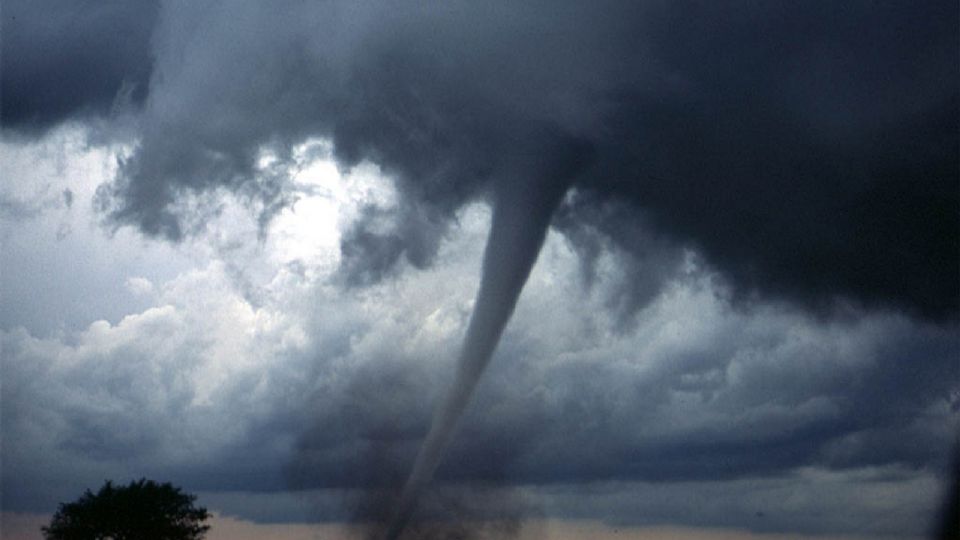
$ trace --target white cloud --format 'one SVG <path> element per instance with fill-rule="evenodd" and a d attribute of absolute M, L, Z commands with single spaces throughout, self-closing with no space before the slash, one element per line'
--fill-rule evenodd
<path fill-rule="evenodd" d="M 10 329 L 22 325 L 35 335 L 42 336 L 78 330 L 101 318 L 117 323 L 125 315 L 139 312 L 153 305 L 149 297 L 137 294 L 124 285 L 129 278 L 137 277 L 159 284 L 193 265 L 190 257 L 181 250 L 169 245 L 147 241 L 134 231 L 122 229 L 112 234 L 98 224 L 100 218 L 93 209 L 93 199 L 97 186 L 113 176 L 118 158 L 130 149 L 122 145 L 103 147 L 87 145 L 84 131 L 75 126 L 67 126 L 34 143 L 0 142 L 0 157 L 6 178 L 13 179 L 0 186 L 4 197 L 11 193 L 17 198 L 23 193 L 44 193 L 62 202 L 52 205 L 39 205 L 36 213 L 26 216 L 0 210 L 0 235 L 3 248 L 0 252 L 0 298 L 4 299 L 0 313 L 0 328 Z M 68 189 L 71 203 L 67 205 L 62 199 Z"/>
<path fill-rule="evenodd" d="M 139 296 L 142 295 L 148 295 L 154 292 L 154 288 L 152 282 L 146 278 L 140 277 L 129 277 L 125 284 L 128 290 L 135 295 Z"/>

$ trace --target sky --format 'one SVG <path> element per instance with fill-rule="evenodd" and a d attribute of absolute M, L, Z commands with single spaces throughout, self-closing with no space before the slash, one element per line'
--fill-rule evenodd
<path fill-rule="evenodd" d="M 960 134 L 960 13 L 955 2 L 523 2 L 115 2 L 7 0 L 0 9 L 0 522 L 4 537 L 37 538 L 37 523 L 88 488 L 145 477 L 181 486 L 216 514 L 210 537 L 363 538 L 372 523 L 386 523 L 441 403 L 464 402 L 417 499 L 406 538 L 927 538 L 936 530 L 960 458 Z"/>

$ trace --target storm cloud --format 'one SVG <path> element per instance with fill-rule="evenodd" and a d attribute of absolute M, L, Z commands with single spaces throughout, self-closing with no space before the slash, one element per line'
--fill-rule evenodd
<path fill-rule="evenodd" d="M 129 2 L 110 2 L 53 0 L 43 2 L 13 1 L 4 3 L 1 24 L 2 72 L 0 79 L 0 115 L 4 128 L 37 135 L 64 121 L 120 112 L 141 106 L 147 96 L 153 56 L 150 47 L 150 37 L 157 22 L 159 3 L 152 0 Z"/>
<path fill-rule="evenodd" d="M 429 406 L 454 376 L 448 359 L 467 327 L 484 256 L 481 247 L 498 211 L 506 213 L 486 258 L 522 260 L 509 294 L 523 293 L 503 336 L 427 499 L 474 488 L 528 512 L 622 523 L 674 522 L 778 531 L 920 534 L 946 476 L 958 429 L 957 311 L 960 306 L 960 58 L 957 2 L 541 2 L 507 3 L 241 2 L 98 3 L 10 0 L 3 5 L 1 112 L 5 174 L 16 180 L 0 188 L 2 232 L 3 509 L 42 510 L 107 476 L 154 474 L 215 495 L 236 490 L 255 500 L 290 489 L 322 493 L 310 519 L 356 519 L 333 502 L 394 483 L 407 471 L 428 428 Z M 320 238 L 292 248 L 278 240 L 297 211 Z M 544 227 L 529 231 L 523 258 L 509 251 L 511 229 L 532 219 Z M 271 520 L 289 509 L 238 502 L 233 513 Z M 331 184 L 335 165 L 309 186 L 300 174 L 329 157 L 344 176 Z M 683 501 L 700 488 L 714 496 L 695 517 Z M 757 522 L 761 502 L 780 515 Z M 78 143 L 76 134 L 96 124 L 97 135 Z M 99 155 L 81 163 L 59 153 Z M 371 458 L 390 465 L 371 475 Z"/>
<path fill-rule="evenodd" d="M 477 6 L 463 1 L 436 5 L 163 3 L 158 18 L 150 8 L 111 11 L 112 17 L 71 17 L 71 33 L 58 34 L 58 45 L 97 36 L 111 50 L 135 51 L 117 58 L 97 54 L 96 70 L 56 70 L 57 62 L 78 66 L 91 49 L 62 45 L 51 49 L 34 29 L 50 24 L 15 2 L 5 10 L 13 50 L 31 54 L 4 54 L 4 83 L 30 90 L 4 90 L 5 130 L 51 124 L 86 106 L 100 111 L 114 86 L 88 89 L 86 80 L 135 82 L 142 99 L 141 141 L 99 200 L 115 221 L 176 240 L 186 233 L 179 198 L 224 186 L 270 204 L 283 199 L 283 178 L 267 180 L 255 174 L 257 160 L 266 150 L 284 159 L 291 145 L 313 135 L 332 139 L 335 154 L 344 167 L 369 159 L 396 177 L 408 206 L 430 219 L 380 238 L 360 233 L 345 247 L 360 262 L 369 251 L 370 270 L 355 269 L 357 276 L 382 276 L 386 267 L 405 256 L 419 265 L 429 264 L 441 231 L 459 206 L 488 194 L 491 181 L 529 181 L 523 176 L 534 156 L 538 162 L 563 162 L 567 146 L 543 142 L 564 139 L 592 149 L 592 162 L 574 184 L 579 196 L 563 209 L 570 235 L 587 226 L 628 252 L 633 246 L 634 218 L 599 221 L 591 218 L 609 206 L 627 208 L 620 215 L 641 216 L 644 224 L 672 242 L 697 250 L 736 287 L 739 298 L 770 294 L 817 310 L 833 309 L 837 302 L 907 311 L 940 320 L 956 315 L 958 242 L 958 81 L 957 6 L 952 2 L 734 3 L 725 7 L 701 2 L 604 2 Z M 75 8 L 54 3 L 53 13 L 66 17 Z M 66 101 L 55 107 L 41 100 L 48 93 Z M 138 45 L 118 48 L 109 39 L 131 39 Z M 66 88 L 79 92 L 75 98 L 53 89 Z"/>

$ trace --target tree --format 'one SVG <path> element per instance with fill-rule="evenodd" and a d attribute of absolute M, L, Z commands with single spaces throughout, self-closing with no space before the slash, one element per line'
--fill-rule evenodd
<path fill-rule="evenodd" d="M 195 496 L 183 493 L 168 483 L 159 484 L 155 482 L 142 479 L 117 488 L 108 480 L 95 495 L 89 489 L 75 502 L 60 505 L 49 526 L 41 528 L 46 540 L 201 540 L 210 527 L 202 523 L 211 516 L 204 507 L 194 507 Z"/>

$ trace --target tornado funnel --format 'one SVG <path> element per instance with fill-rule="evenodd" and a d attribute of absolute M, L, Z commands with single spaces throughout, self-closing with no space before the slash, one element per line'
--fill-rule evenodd
<path fill-rule="evenodd" d="M 513 182 L 503 181 L 496 186 L 491 227 L 483 258 L 481 281 L 474 308 L 458 360 L 453 383 L 435 411 L 430 429 L 418 455 L 411 473 L 403 489 L 384 538 L 388 540 L 397 540 L 406 525 L 421 493 L 430 481 L 441 460 L 482 373 L 489 362 L 542 246 L 553 212 L 563 195 L 573 172 L 580 167 L 574 166 L 565 171 L 551 171 L 557 173 Z"/>

